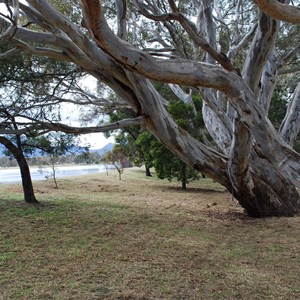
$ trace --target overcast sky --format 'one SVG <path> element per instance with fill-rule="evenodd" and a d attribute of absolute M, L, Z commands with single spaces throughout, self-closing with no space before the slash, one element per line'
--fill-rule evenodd
<path fill-rule="evenodd" d="M 85 110 L 84 106 L 79 108 L 79 107 L 69 103 L 62 104 L 64 108 L 61 115 L 63 120 L 67 120 L 64 122 L 71 126 L 83 127 L 84 125 L 79 122 L 80 118 L 80 113 L 83 113 Z M 106 138 L 103 133 L 92 133 L 88 134 L 81 135 L 82 146 L 90 145 L 90 149 L 100 149 L 109 143 L 115 143 L 114 137 Z M 92 93 L 96 88 L 96 79 L 91 76 L 87 76 L 81 83 L 81 87 L 85 90 L 87 90 Z M 99 115 L 99 120 L 97 118 L 90 123 L 85 126 L 97 126 L 104 116 Z"/>

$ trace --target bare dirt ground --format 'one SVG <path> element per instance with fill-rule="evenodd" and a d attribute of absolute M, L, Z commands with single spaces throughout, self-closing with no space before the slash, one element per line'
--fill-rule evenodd
<path fill-rule="evenodd" d="M 300 299 L 300 217 L 257 219 L 249 218 L 226 190 L 209 179 L 202 179 L 190 184 L 187 191 L 182 191 L 177 182 L 160 181 L 154 177 L 146 178 L 142 169 L 125 169 L 120 182 L 116 173 L 90 175 L 76 178 L 59 179 L 59 190 L 49 181 L 35 183 L 36 194 L 42 205 L 35 207 L 23 204 L 21 187 L 17 185 L 0 185 L 0 299 L 248 299 Z"/>

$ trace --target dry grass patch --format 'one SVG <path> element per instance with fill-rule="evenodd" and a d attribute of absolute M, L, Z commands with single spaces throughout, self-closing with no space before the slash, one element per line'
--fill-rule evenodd
<path fill-rule="evenodd" d="M 248 218 L 224 188 L 207 179 L 192 183 L 186 192 L 179 190 L 178 184 L 145 177 L 141 169 L 125 170 L 120 182 L 116 173 L 100 174 L 58 180 L 60 189 L 56 190 L 51 182 L 36 182 L 34 186 L 42 206 L 34 207 L 23 204 L 21 190 L 18 185 L 0 185 L 0 210 L 0 298 L 7 299 L 300 299 L 299 283 L 300 263 L 299 257 L 300 217 L 288 218 L 272 218 L 259 220 Z"/>

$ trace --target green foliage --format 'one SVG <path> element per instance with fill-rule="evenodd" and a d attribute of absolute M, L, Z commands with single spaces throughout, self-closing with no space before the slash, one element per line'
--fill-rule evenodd
<path fill-rule="evenodd" d="M 80 24 L 82 17 L 81 9 L 80 8 L 80 4 L 78 0 L 67 0 L 63 1 L 59 0 L 49 0 L 49 3 L 56 9 L 61 13 L 71 20 L 73 22 L 77 24 L 78 25 Z"/>
<path fill-rule="evenodd" d="M 151 149 L 151 154 L 153 158 L 153 164 L 158 177 L 158 178 L 163 179 L 165 178 L 171 181 L 174 177 L 175 178 L 182 183 L 182 188 L 185 189 L 187 183 L 193 180 L 199 179 L 199 174 L 197 172 L 180 160 L 171 152 L 158 141 L 156 140 L 152 142 Z"/>
<path fill-rule="evenodd" d="M 285 117 L 289 99 L 289 91 L 285 89 L 282 85 L 278 85 L 275 90 L 274 93 L 271 103 L 269 111 L 269 118 L 270 120 L 273 124 L 276 129 L 279 129 L 281 124 Z M 298 137 L 295 141 L 294 146 L 294 150 L 300 153 L 300 140 Z"/>
<path fill-rule="evenodd" d="M 75 161 L 73 161 L 77 164 L 97 164 L 101 163 L 101 156 L 96 152 L 87 152 L 89 151 L 82 153 L 76 156 Z"/>
<path fill-rule="evenodd" d="M 144 158 L 144 153 L 140 146 L 136 141 L 139 137 L 144 131 L 138 126 L 130 126 L 117 131 L 116 130 L 115 139 L 115 148 L 114 150 L 124 155 L 133 163 L 138 166 L 139 166 L 143 163 L 147 164 Z M 110 113 L 110 122 L 115 122 L 121 119 L 130 118 L 135 118 L 135 112 L 131 109 L 124 109 L 116 110 Z M 112 132 L 110 132 L 107 136 L 111 136 Z"/>
<path fill-rule="evenodd" d="M 137 141 L 136 139 L 136 144 L 142 154 L 143 161 L 146 167 L 150 168 L 153 167 L 153 162 L 154 160 L 152 151 L 152 147 L 157 141 L 156 139 L 150 131 L 146 130 L 143 130 L 138 136 Z M 137 165 L 140 163 L 142 163 L 142 161 L 138 161 Z"/>
<path fill-rule="evenodd" d="M 188 182 L 199 178 L 199 174 L 180 160 L 170 151 L 157 140 L 152 133 L 141 127 L 134 127 L 132 126 L 118 131 L 115 137 L 116 142 L 115 149 L 127 156 L 135 165 L 140 166 L 143 162 L 147 168 L 154 167 L 157 174 L 160 179 L 167 178 L 169 181 L 175 178 L 182 183 L 182 187 L 185 188 Z M 164 98 L 169 100 L 168 109 L 169 112 L 180 127 L 192 134 L 195 138 L 200 139 L 199 133 L 199 129 L 204 127 L 204 123 L 201 112 L 202 106 L 202 98 L 198 95 L 192 95 L 194 106 L 188 105 L 174 97 L 173 93 L 167 85 L 155 83 L 156 87 Z M 110 113 L 110 121 L 115 122 L 121 119 L 135 117 L 134 111 L 130 109 L 123 109 L 114 111 Z M 195 116 L 195 111 L 197 112 Z"/>
<path fill-rule="evenodd" d="M 284 90 L 282 86 L 277 86 L 274 92 L 269 111 L 269 118 L 277 130 L 280 126 L 285 116 L 288 102 L 288 98 L 286 90 Z"/>
<path fill-rule="evenodd" d="M 164 146 L 148 131 L 143 131 L 138 137 L 136 142 L 144 155 L 144 161 L 155 168 L 158 178 L 163 179 L 165 178 L 171 181 L 174 177 L 175 178 L 182 183 L 182 188 L 185 189 L 187 183 L 193 180 L 199 179 L 199 174 L 180 160 L 170 151 Z M 196 135 L 195 128 L 200 125 L 203 120 L 199 115 L 195 116 L 192 106 L 187 105 L 179 100 L 172 100 L 169 104 L 168 109 L 170 113 L 174 118 L 177 124 L 194 135 Z M 201 99 L 196 97 L 195 101 L 199 107 Z"/>
<path fill-rule="evenodd" d="M 23 125 L 17 125 L 16 121 L 18 117 L 26 118 L 39 121 L 60 121 L 60 104 L 52 102 L 52 97 L 56 95 L 61 96 L 66 92 L 64 87 L 58 86 L 64 79 L 73 80 L 77 71 L 71 63 L 56 61 L 48 58 L 31 56 L 23 54 L 14 56 L 7 60 L 1 60 L 0 77 L 0 87 L 2 92 L 0 106 L 0 112 L 1 128 L 6 129 L 18 129 Z M 42 150 L 41 154 L 48 154 L 57 157 L 65 153 L 76 139 L 76 137 L 69 137 L 57 134 L 38 135 L 41 133 L 33 131 L 31 135 L 13 136 L 7 137 L 22 150 L 26 158 L 37 155 L 36 149 Z M 1 51 L 9 49 L 5 45 L 1 44 Z M 9 152 L 5 151 L 5 155 L 10 156 Z"/>
<path fill-rule="evenodd" d="M 282 85 L 278 85 L 275 90 L 274 93 L 270 107 L 269 114 L 269 118 L 273 124 L 276 129 L 279 129 L 282 122 L 286 114 L 289 98 L 288 93 L 289 95 L 289 91 L 286 90 Z M 300 139 L 299 137 L 295 140 L 293 149 L 299 153 L 300 153 Z"/>
<path fill-rule="evenodd" d="M 50 133 L 46 135 L 31 138 L 26 141 L 26 146 L 36 148 L 41 150 L 42 154 L 44 154 L 57 157 L 64 154 L 68 152 L 72 152 L 73 149 L 76 148 L 79 141 L 77 136 L 58 132 L 54 132 L 56 133 Z"/>

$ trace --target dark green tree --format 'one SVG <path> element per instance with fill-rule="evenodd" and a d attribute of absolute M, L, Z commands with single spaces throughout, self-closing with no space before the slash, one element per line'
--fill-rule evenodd
<path fill-rule="evenodd" d="M 96 152 L 91 152 L 87 150 L 88 151 L 86 151 L 82 153 L 77 155 L 74 161 L 77 164 L 97 164 L 101 163 L 101 156 Z"/>
<path fill-rule="evenodd" d="M 144 156 L 146 161 L 151 161 L 157 174 L 158 178 L 162 179 L 166 178 L 170 181 L 175 178 L 181 182 L 182 189 L 186 189 L 189 181 L 199 179 L 199 173 L 188 166 L 178 158 L 164 146 L 148 131 L 145 131 L 139 135 L 137 143 L 143 150 Z M 203 121 L 201 115 L 195 113 L 193 105 L 201 106 L 201 98 L 195 97 L 192 105 L 186 104 L 180 100 L 171 100 L 168 107 L 169 112 L 179 125 L 194 136 L 199 138 L 199 130 L 203 124 Z"/>

